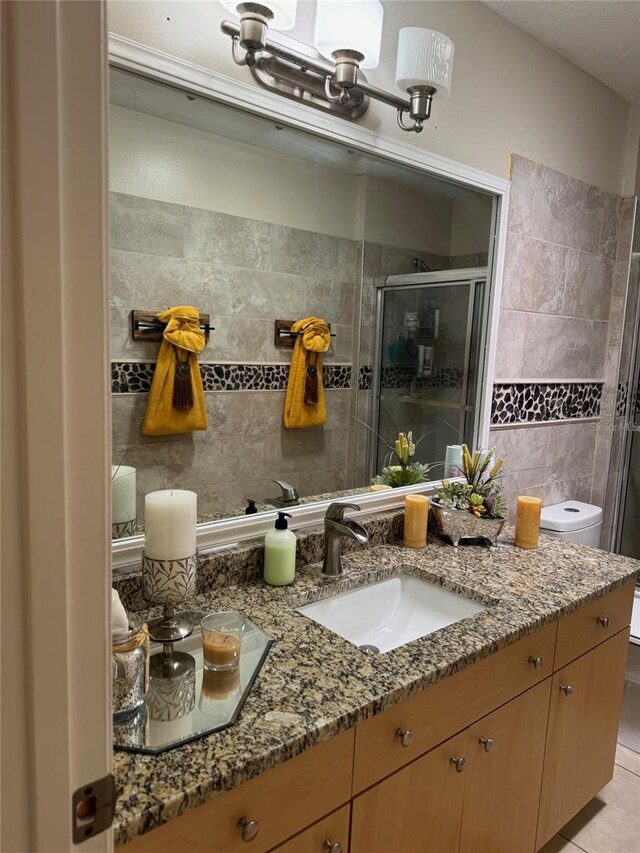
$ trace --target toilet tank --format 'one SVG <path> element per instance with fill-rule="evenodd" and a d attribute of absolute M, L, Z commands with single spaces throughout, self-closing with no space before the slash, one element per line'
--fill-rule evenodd
<path fill-rule="evenodd" d="M 541 532 L 553 536 L 565 539 L 596 548 L 600 546 L 603 513 L 602 508 L 578 501 L 570 500 L 544 507 L 541 512 L 540 525 Z"/>

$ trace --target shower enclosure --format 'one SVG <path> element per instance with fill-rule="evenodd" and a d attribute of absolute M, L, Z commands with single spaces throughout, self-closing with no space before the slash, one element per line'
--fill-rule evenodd
<path fill-rule="evenodd" d="M 443 463 L 447 445 L 465 442 L 475 447 L 480 431 L 480 395 L 482 391 L 489 300 L 485 298 L 487 272 L 485 267 L 389 276 L 376 289 L 374 360 L 372 381 L 373 397 L 372 422 L 377 435 L 371 445 L 370 460 L 370 476 L 376 475 L 387 464 L 392 464 L 390 450 L 399 431 L 413 433 L 416 453 L 412 460 L 424 463 Z M 441 477 L 442 468 L 434 465 L 433 479 Z"/>

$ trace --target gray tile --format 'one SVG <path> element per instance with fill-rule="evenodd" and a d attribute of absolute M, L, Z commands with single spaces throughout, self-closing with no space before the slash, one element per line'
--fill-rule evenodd
<path fill-rule="evenodd" d="M 508 230 L 513 233 L 525 235 L 530 234 L 532 226 L 534 194 L 538 176 L 538 164 L 519 155 L 511 154 L 511 186 L 509 207 Z"/>
<path fill-rule="evenodd" d="M 216 315 L 215 320 L 216 331 L 212 337 L 210 347 L 212 360 L 232 362 L 240 361 L 251 362 L 291 362 L 291 349 L 279 349 L 274 346 L 274 327 L 273 320 L 264 320 L 232 316 Z"/>
<path fill-rule="evenodd" d="M 524 373 L 524 346 L 525 332 L 531 315 L 523 312 L 501 309 L 497 334 L 497 345 L 494 381 L 523 378 Z"/>
<path fill-rule="evenodd" d="M 272 226 L 267 223 L 206 210 L 187 207 L 185 213 L 184 254 L 186 258 L 227 266 L 241 267 L 249 269 L 268 269 Z"/>
<path fill-rule="evenodd" d="M 530 313 L 525 315 L 523 342 L 524 363 L 521 374 L 523 378 L 549 379 L 590 378 L 591 339 L 594 331 L 591 321 L 548 315 L 539 315 Z"/>
<path fill-rule="evenodd" d="M 599 203 L 600 191 L 583 182 L 546 167 L 540 167 L 534 197 L 534 209 L 531 236 L 569 247 L 591 251 L 599 244 L 601 213 Z"/>
<path fill-rule="evenodd" d="M 185 210 L 184 206 L 118 193 L 110 193 L 110 240 L 112 249 L 175 257 L 181 257 L 183 253 L 184 226 Z"/>
<path fill-rule="evenodd" d="M 620 260 L 624 260 L 628 259 L 632 246 L 633 231 L 635 211 L 635 198 L 623 198 L 620 203 L 618 235 L 616 258 Z"/>
<path fill-rule="evenodd" d="M 134 279 L 136 306 L 139 310 L 155 311 L 166 310 L 169 306 L 182 305 L 194 305 L 204 313 L 214 313 L 215 308 L 212 304 L 212 293 L 214 289 L 210 281 L 206 288 L 203 282 L 205 265 L 181 258 L 161 257 L 157 255 L 136 254 Z"/>
<path fill-rule="evenodd" d="M 640 777 L 616 765 L 613 780 L 571 821 L 561 829 L 560 834 L 570 840 L 588 853 L 629 853 L 640 849 L 640 810 L 637 806 L 640 801 Z"/>
<path fill-rule="evenodd" d="M 640 776 L 640 753 L 630 749 L 619 743 L 616 750 L 616 764 L 633 773 L 637 776 Z"/>
<path fill-rule="evenodd" d="M 349 240 L 341 237 L 338 241 L 338 277 L 340 281 L 351 282 L 359 282 L 361 277 L 362 255 L 362 244 L 358 241 Z"/>
<path fill-rule="evenodd" d="M 216 312 L 222 315 L 242 318 L 269 319 L 272 323 L 276 319 L 285 319 L 296 320 L 307 316 L 305 303 L 307 290 L 307 279 L 301 276 L 285 275 L 271 272 L 205 265 L 204 282 L 204 290 L 211 293 L 211 300 Z"/>
<path fill-rule="evenodd" d="M 613 272 L 613 262 L 599 255 L 567 249 L 565 276 L 563 314 L 572 316 L 605 321 L 609 319 L 610 302 Z"/>
<path fill-rule="evenodd" d="M 277 476 L 288 475 L 294 472 L 306 472 L 310 473 L 321 470 L 326 466 L 327 460 L 331 458 L 331 447 L 333 431 L 321 426 L 300 430 L 288 430 L 283 427 L 276 433 L 269 434 L 265 438 L 266 457 L 269 461 L 270 470 L 277 472 Z M 298 489 L 303 483 L 293 483 Z"/>
<path fill-rule="evenodd" d="M 490 445 L 496 447 L 498 456 L 504 457 L 504 472 L 511 475 L 517 472 L 546 469 L 549 441 L 551 434 L 551 428 L 546 426 L 494 430 L 489 434 Z"/>
<path fill-rule="evenodd" d="M 111 306 L 121 308 L 129 311 L 135 308 L 134 301 L 134 253 L 112 249 L 109 254 L 110 279 L 109 294 Z"/>
<path fill-rule="evenodd" d="M 314 316 L 322 318 L 332 324 L 353 325 L 356 296 L 359 296 L 359 290 L 353 282 L 341 282 L 336 280 L 313 278 L 305 280 L 305 287 L 304 308 L 305 316 Z"/>
<path fill-rule="evenodd" d="M 510 234 L 507 240 L 502 301 L 502 308 L 557 314 L 562 313 L 565 278 L 565 255 L 567 250 L 563 247 L 524 236 Z"/>
<path fill-rule="evenodd" d="M 598 247 L 598 253 L 609 258 L 615 258 L 617 246 L 620 214 L 622 198 L 614 194 L 603 191 L 601 190 L 599 200 L 601 211 L 601 216 L 600 233 Z"/>
<path fill-rule="evenodd" d="M 589 378 L 602 379 L 606 378 L 607 357 L 608 323 L 595 321 L 586 325 L 591 327 L 584 333 L 590 335 L 589 359 L 587 373 Z M 577 374 L 584 376 L 585 374 Z"/>
<path fill-rule="evenodd" d="M 339 271 L 339 238 L 304 230 L 275 225 L 270 225 L 268 234 L 269 246 L 269 255 L 268 268 L 274 271 L 300 275 L 338 277 Z"/>
<path fill-rule="evenodd" d="M 568 480 L 592 475 L 597 434 L 594 424 L 590 423 L 582 424 L 566 424 L 549 426 L 549 439 L 547 461 L 547 474 L 548 482 Z"/>

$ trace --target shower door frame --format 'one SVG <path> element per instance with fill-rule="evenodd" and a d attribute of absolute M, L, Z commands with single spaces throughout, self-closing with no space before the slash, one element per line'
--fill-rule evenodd
<path fill-rule="evenodd" d="M 464 358 L 464 368 L 460 410 L 461 434 L 463 417 L 470 410 L 474 410 L 473 443 L 479 446 L 482 442 L 482 426 L 486 399 L 483 382 L 487 373 L 488 329 L 491 301 L 491 289 L 487 267 L 479 267 L 389 276 L 381 283 L 376 284 L 376 297 L 374 339 L 374 358 L 372 378 L 371 422 L 377 437 L 379 427 L 382 363 L 382 350 L 384 335 L 383 315 L 385 294 L 396 289 L 412 290 L 451 286 L 469 286 L 469 300 L 467 310 L 467 329 Z M 473 407 L 466 403 L 468 386 L 473 324 L 476 302 L 476 287 L 482 283 L 486 289 L 481 310 L 478 369 L 480 379 L 476 393 L 476 403 Z M 377 444 L 369 454 L 368 464 L 369 476 L 373 477 L 378 473 Z"/>

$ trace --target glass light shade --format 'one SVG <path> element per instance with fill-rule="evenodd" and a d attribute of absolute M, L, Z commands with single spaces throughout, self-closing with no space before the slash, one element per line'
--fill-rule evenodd
<path fill-rule="evenodd" d="M 284 31 L 292 29 L 295 23 L 297 11 L 297 0 L 267 0 L 260 4 L 266 6 L 273 13 L 274 17 L 269 23 L 269 28 L 277 30 Z M 237 8 L 243 0 L 218 0 L 222 6 L 236 17 L 240 17 Z"/>
<path fill-rule="evenodd" d="M 408 27 L 401 29 L 399 34 L 396 76 L 396 84 L 405 91 L 414 86 L 430 86 L 436 89 L 433 99 L 448 97 L 450 93 L 454 53 L 454 44 L 446 35 L 429 29 Z"/>
<path fill-rule="evenodd" d="M 365 58 L 360 64 L 361 69 L 375 68 L 379 62 L 384 9 L 378 0 L 318 0 L 316 17 L 314 43 L 321 55 L 328 59 L 332 59 L 331 54 L 337 50 L 352 50 L 363 54 Z"/>

